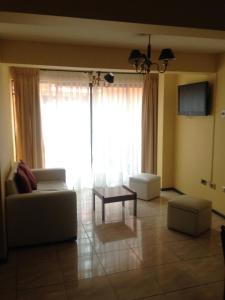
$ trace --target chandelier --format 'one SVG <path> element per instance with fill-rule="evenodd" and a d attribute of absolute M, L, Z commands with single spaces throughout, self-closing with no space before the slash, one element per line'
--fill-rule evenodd
<path fill-rule="evenodd" d="M 114 82 L 114 77 L 113 73 L 108 73 L 104 75 L 104 79 L 101 78 L 101 72 L 99 71 L 95 72 L 89 72 L 89 80 L 91 85 L 94 86 L 100 86 L 100 83 L 103 82 L 104 84 L 104 86 L 108 86 Z"/>
<path fill-rule="evenodd" d="M 149 39 L 147 48 L 147 52 L 146 54 L 142 53 L 137 49 L 133 49 L 130 54 L 129 57 L 128 62 L 135 67 L 137 73 L 147 74 L 150 73 L 151 69 L 152 66 L 156 66 L 157 71 L 160 73 L 164 73 L 167 69 L 168 64 L 169 60 L 174 60 L 175 56 L 170 48 L 168 48 L 162 49 L 157 63 L 151 61 L 151 46 L 150 41 L 151 35 L 148 35 Z"/>

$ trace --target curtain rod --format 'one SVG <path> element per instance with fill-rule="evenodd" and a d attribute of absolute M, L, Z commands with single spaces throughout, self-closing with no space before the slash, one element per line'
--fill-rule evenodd
<path fill-rule="evenodd" d="M 85 70 L 71 70 L 55 69 L 48 69 L 40 68 L 41 71 L 61 71 L 65 72 L 82 73 L 88 73 L 92 72 L 109 73 L 117 74 L 134 75 L 143 75 L 143 74 L 131 72 L 121 72 L 115 71 L 117 72 L 110 71 L 112 72 L 108 71 L 110 72 L 105 71 L 101 71 Z"/>

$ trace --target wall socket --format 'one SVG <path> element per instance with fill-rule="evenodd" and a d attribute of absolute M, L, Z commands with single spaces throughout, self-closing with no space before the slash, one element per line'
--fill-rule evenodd
<path fill-rule="evenodd" d="M 221 118 L 225 118 L 225 110 L 222 110 L 221 113 Z"/>
<path fill-rule="evenodd" d="M 216 184 L 204 179 L 201 179 L 201 184 L 206 185 L 204 186 L 208 186 L 213 189 L 216 189 Z M 224 187 L 224 193 L 225 191 L 225 185 Z"/>
<path fill-rule="evenodd" d="M 225 186 L 222 186 L 222 192 L 225 192 Z"/>
<path fill-rule="evenodd" d="M 208 184 L 208 181 L 204 179 L 201 179 L 201 184 L 206 185 Z"/>
<path fill-rule="evenodd" d="M 215 183 L 211 183 L 209 184 L 210 188 L 215 189 L 216 189 L 216 184 Z"/>

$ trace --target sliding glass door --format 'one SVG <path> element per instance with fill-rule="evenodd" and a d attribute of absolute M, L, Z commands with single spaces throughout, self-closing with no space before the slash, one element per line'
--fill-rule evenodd
<path fill-rule="evenodd" d="M 107 185 L 111 186 L 121 184 L 127 184 L 129 175 L 140 172 L 141 160 L 141 110 L 142 88 L 142 77 L 136 77 L 132 75 L 116 75 L 115 83 L 109 87 L 94 87 L 93 92 L 93 176 L 95 185 Z"/>
<path fill-rule="evenodd" d="M 66 168 L 67 176 L 67 181 L 70 187 L 78 188 L 89 187 L 96 185 L 106 185 L 111 186 L 127 183 L 128 177 L 140 171 L 141 159 L 141 110 L 142 88 L 142 78 L 134 76 L 117 75 L 115 83 L 110 87 L 95 87 L 90 91 L 88 76 L 84 73 L 48 71 L 42 71 L 40 75 L 40 86 L 42 121 L 42 125 L 45 153 L 45 163 L 46 167 L 62 167 Z"/>

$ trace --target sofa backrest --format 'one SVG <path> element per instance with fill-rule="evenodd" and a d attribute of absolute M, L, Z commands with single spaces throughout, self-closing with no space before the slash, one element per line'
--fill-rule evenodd
<path fill-rule="evenodd" d="M 18 163 L 19 162 L 14 162 L 11 168 L 11 170 L 8 177 L 6 181 L 6 196 L 14 194 L 18 194 L 17 185 L 16 187 L 15 179 L 15 175 L 17 171 Z"/>

